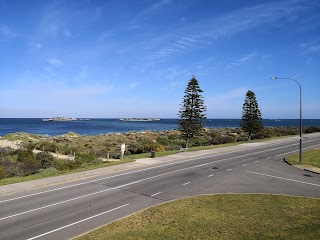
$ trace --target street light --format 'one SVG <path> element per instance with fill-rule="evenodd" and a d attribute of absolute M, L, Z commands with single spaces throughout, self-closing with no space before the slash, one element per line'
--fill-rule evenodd
<path fill-rule="evenodd" d="M 297 80 L 290 78 L 283 78 L 275 77 L 275 76 L 270 79 L 274 80 L 279 79 L 284 79 L 291 80 L 297 83 L 300 89 L 300 143 L 299 158 L 299 162 L 301 165 L 302 159 L 302 93 L 301 86 Z"/>

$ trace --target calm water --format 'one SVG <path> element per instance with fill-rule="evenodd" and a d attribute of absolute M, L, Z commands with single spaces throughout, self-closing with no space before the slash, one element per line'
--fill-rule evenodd
<path fill-rule="evenodd" d="M 92 135 L 103 134 L 113 132 L 123 132 L 149 130 L 154 130 L 158 131 L 163 130 L 171 130 L 177 128 L 178 119 L 161 119 L 160 121 L 148 122 L 126 122 L 115 119 L 92 119 L 88 121 L 53 122 L 44 122 L 39 118 L 0 118 L 0 136 L 2 136 L 10 133 L 23 132 L 38 134 L 47 134 L 53 136 L 64 134 L 70 132 L 74 132 L 80 134 Z M 207 119 L 205 123 L 206 127 L 213 128 L 225 128 L 230 127 L 232 128 L 240 126 L 240 119 Z M 299 126 L 299 119 L 285 119 L 277 120 L 263 119 L 264 126 Z M 303 126 L 320 126 L 320 119 L 303 119 Z"/>

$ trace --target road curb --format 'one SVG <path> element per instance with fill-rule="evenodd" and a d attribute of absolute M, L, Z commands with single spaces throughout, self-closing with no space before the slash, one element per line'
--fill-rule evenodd
<path fill-rule="evenodd" d="M 292 166 L 292 164 L 285 159 L 287 158 L 284 158 L 283 161 L 288 164 Z"/>
<path fill-rule="evenodd" d="M 313 174 L 318 174 L 319 176 L 320 173 L 318 172 L 313 171 L 308 169 L 302 169 L 308 172 L 315 173 Z"/>

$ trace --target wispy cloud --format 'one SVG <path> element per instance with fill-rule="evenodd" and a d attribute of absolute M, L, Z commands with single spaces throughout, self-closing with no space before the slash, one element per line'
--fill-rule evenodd
<path fill-rule="evenodd" d="M 150 59 L 157 59 L 174 55 L 182 54 L 186 52 L 213 44 L 215 41 L 246 31 L 268 24 L 275 26 L 278 24 L 281 25 L 283 21 L 290 21 L 294 15 L 300 12 L 312 7 L 313 2 L 307 2 L 304 0 L 290 0 L 279 2 L 265 3 L 251 7 L 243 8 L 224 15 L 217 18 L 214 17 L 197 22 L 181 28 L 170 31 L 163 38 L 165 41 L 155 46 L 148 52 L 147 57 Z M 318 50 L 318 46 L 315 46 L 314 50 Z"/>
<path fill-rule="evenodd" d="M 297 46 L 301 48 L 305 53 L 316 53 L 320 51 L 320 39 L 312 39 L 314 40 L 310 40 L 302 43 L 297 44 Z"/>
<path fill-rule="evenodd" d="M 253 53 L 249 53 L 244 56 L 240 57 L 242 58 L 237 59 L 228 65 L 227 64 L 227 68 L 229 68 L 233 66 L 239 66 L 247 63 L 252 61 L 256 58 L 258 57 L 258 53 L 256 52 L 251 52 Z"/>
<path fill-rule="evenodd" d="M 8 26 L 1 24 L 0 25 L 0 40 L 3 39 L 7 39 L 15 36 L 16 35 Z"/>
<path fill-rule="evenodd" d="M 157 2 L 152 4 L 147 7 L 137 15 L 133 21 L 134 22 L 140 22 L 142 18 L 143 19 L 148 18 L 150 16 L 154 14 L 154 12 L 158 11 L 163 7 L 170 5 L 172 2 L 172 0 L 158 0 Z"/>
<path fill-rule="evenodd" d="M 63 62 L 60 60 L 56 58 L 50 58 L 46 60 L 48 61 L 47 62 L 50 66 L 55 67 L 59 67 L 63 66 Z"/>

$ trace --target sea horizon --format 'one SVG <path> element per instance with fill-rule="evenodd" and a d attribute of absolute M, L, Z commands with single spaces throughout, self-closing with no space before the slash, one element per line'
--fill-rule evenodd
<path fill-rule="evenodd" d="M 95 135 L 113 133 L 122 133 L 134 131 L 138 132 L 150 130 L 155 131 L 172 130 L 177 129 L 179 118 L 161 118 L 157 121 L 120 121 L 120 118 L 91 118 L 88 117 L 84 118 L 77 118 L 77 121 L 55 121 L 45 122 L 40 118 L 0 118 L 0 136 L 20 132 L 24 132 L 34 134 L 54 136 L 61 135 L 72 132 L 82 135 Z M 205 120 L 204 123 L 206 128 L 239 128 L 240 126 L 241 119 L 235 119 L 231 118 L 229 119 L 211 118 Z M 263 123 L 265 127 L 300 127 L 300 119 L 263 119 Z M 312 126 L 320 126 L 320 119 L 302 119 L 303 127 Z M 81 119 L 91 119 L 89 120 L 79 120 Z"/>

